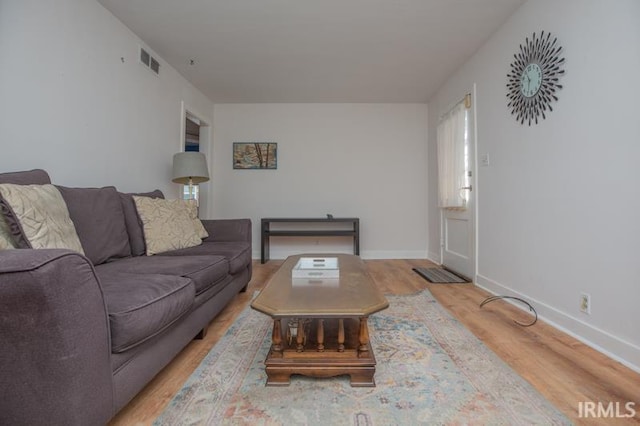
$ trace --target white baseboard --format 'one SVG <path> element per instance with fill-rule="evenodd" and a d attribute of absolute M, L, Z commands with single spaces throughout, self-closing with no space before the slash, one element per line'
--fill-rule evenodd
<path fill-rule="evenodd" d="M 538 314 L 538 318 L 596 350 L 617 361 L 636 372 L 640 372 L 640 347 L 634 344 L 600 329 L 544 303 L 534 299 L 525 294 L 521 293 L 480 274 L 476 275 L 476 285 L 495 295 L 502 295 L 522 298 L 532 304 Z M 528 308 L 514 301 L 506 300 L 515 306 L 528 312 Z"/>
<path fill-rule="evenodd" d="M 441 257 L 440 253 L 429 251 L 427 257 L 428 260 L 439 265 L 442 263 Z"/>
<path fill-rule="evenodd" d="M 386 251 L 366 250 L 361 252 L 361 258 L 366 259 L 425 259 L 427 255 L 426 251 L 419 250 L 413 251 L 409 250 L 403 251 Z"/>
<path fill-rule="evenodd" d="M 363 259 L 425 259 L 427 255 L 426 251 L 417 250 L 415 251 L 387 251 L 365 250 L 360 252 L 360 257 Z M 289 256 L 300 253 L 284 250 L 271 250 L 270 255 L 270 259 L 277 260 L 285 259 Z M 252 255 L 252 259 L 260 259 L 260 251 L 253 250 Z M 343 252 L 346 254 L 352 254 L 352 252 Z"/>

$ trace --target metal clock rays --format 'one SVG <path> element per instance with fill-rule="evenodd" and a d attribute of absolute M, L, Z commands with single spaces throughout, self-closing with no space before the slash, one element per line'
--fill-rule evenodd
<path fill-rule="evenodd" d="M 563 47 L 557 45 L 557 39 L 549 34 L 542 31 L 538 38 L 534 31 L 531 40 L 527 37 L 524 44 L 520 44 L 520 51 L 514 55 L 510 71 L 507 75 L 508 81 L 506 86 L 508 90 L 507 97 L 509 101 L 507 105 L 520 124 L 527 122 L 528 126 L 533 122 L 538 123 L 538 117 L 546 118 L 545 112 L 553 110 L 551 105 L 552 101 L 557 101 L 556 91 L 564 86 L 558 84 L 559 78 L 565 72 L 561 68 L 565 59 L 559 55 Z"/>

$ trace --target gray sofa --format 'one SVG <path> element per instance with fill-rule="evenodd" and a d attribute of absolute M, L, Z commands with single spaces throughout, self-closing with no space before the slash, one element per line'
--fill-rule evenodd
<path fill-rule="evenodd" d="M 152 256 L 145 256 L 143 230 L 130 194 L 119 193 L 115 188 L 58 188 L 66 203 L 86 255 L 63 249 L 17 249 L 0 251 L 0 425 L 104 425 L 195 337 L 202 334 L 210 322 L 238 292 L 245 290 L 251 277 L 251 222 L 247 219 L 202 221 L 209 234 L 201 245 Z M 0 174 L 0 183 L 29 184 L 51 183 L 48 174 L 40 169 L 26 172 Z M 145 196 L 163 197 L 158 190 Z"/>

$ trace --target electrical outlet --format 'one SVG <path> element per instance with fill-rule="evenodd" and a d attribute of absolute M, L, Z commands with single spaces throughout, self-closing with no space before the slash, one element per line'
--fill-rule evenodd
<path fill-rule="evenodd" d="M 589 314 L 591 313 L 590 294 L 585 293 L 581 293 L 580 300 L 580 311 L 584 313 Z"/>

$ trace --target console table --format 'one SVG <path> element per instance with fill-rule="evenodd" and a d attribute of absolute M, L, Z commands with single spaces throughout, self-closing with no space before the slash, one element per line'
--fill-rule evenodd
<path fill-rule="evenodd" d="M 353 238 L 353 251 L 355 255 L 359 255 L 360 248 L 359 237 L 359 218 L 261 218 L 261 263 L 264 264 L 269 260 L 269 239 L 273 236 L 298 236 L 303 237 L 326 236 L 345 236 Z M 319 223 L 342 224 L 347 223 L 351 224 L 350 229 L 322 229 L 318 230 L 302 229 L 288 229 L 272 230 L 270 226 L 273 223 Z"/>

